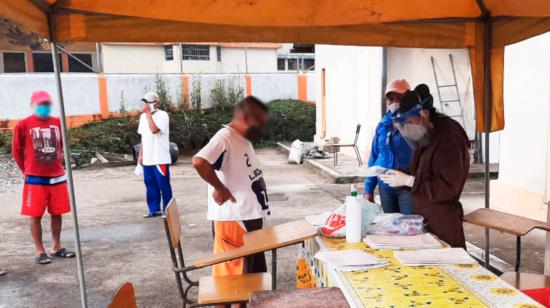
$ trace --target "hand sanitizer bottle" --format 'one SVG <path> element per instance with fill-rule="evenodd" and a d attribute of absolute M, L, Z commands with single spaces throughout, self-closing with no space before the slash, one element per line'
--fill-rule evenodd
<path fill-rule="evenodd" d="M 346 211 L 346 241 L 349 243 L 357 243 L 361 241 L 362 231 L 362 207 L 358 199 L 357 194 L 357 189 L 355 184 L 352 184 L 350 196 L 347 196 L 345 201 Z"/>

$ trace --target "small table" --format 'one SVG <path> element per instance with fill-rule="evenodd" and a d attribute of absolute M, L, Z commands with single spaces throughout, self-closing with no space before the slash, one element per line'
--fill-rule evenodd
<path fill-rule="evenodd" d="M 544 222 L 526 218 L 486 208 L 482 208 L 475 211 L 464 216 L 464 221 L 475 225 L 509 234 L 516 236 L 516 256 L 515 271 L 518 273 L 521 261 L 521 237 L 525 235 L 534 229 L 539 229 L 547 231 L 550 231 L 550 224 Z"/>
<path fill-rule="evenodd" d="M 197 267 L 201 267 L 208 266 L 221 261 L 228 261 L 244 257 L 253 254 L 271 250 L 272 254 L 272 289 L 276 289 L 276 283 L 277 259 L 276 250 L 285 247 L 300 243 L 312 238 L 317 235 L 317 229 L 304 220 L 299 220 L 269 227 L 244 234 L 244 245 L 240 247 L 218 254 L 213 255 L 196 260 L 193 265 Z"/>
<path fill-rule="evenodd" d="M 373 250 L 363 243 L 352 244 L 346 243 L 344 239 L 329 238 L 318 236 L 311 240 L 305 242 L 304 253 L 319 287 L 340 287 L 351 307 L 420 307 L 426 305 L 432 307 L 494 307 L 503 308 L 526 307 L 543 307 L 532 299 L 476 263 L 460 265 L 436 266 L 423 266 L 411 267 L 402 265 L 393 255 L 393 250 Z M 344 250 L 346 249 L 360 249 L 366 251 L 390 262 L 390 266 L 368 270 L 342 273 L 329 265 L 312 258 L 316 252 L 321 250 Z"/>

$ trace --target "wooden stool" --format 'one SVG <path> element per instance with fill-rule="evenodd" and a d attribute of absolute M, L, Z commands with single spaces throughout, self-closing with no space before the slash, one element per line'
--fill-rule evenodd
<path fill-rule="evenodd" d="M 343 308 L 350 307 L 340 288 L 330 287 L 332 288 L 320 288 L 268 291 L 251 293 L 249 304 L 249 308 L 261 308 L 284 307 L 312 307 L 335 308 Z"/>
<path fill-rule="evenodd" d="M 525 235 L 535 228 L 547 231 L 550 231 L 550 224 L 544 222 L 526 218 L 490 209 L 483 208 L 475 211 L 464 216 L 464 221 L 476 225 L 516 236 L 516 258 L 515 271 L 518 273 L 521 261 L 521 237 Z"/>

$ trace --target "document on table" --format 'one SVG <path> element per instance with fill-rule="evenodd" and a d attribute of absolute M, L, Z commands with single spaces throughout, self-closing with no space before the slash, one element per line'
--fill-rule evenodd
<path fill-rule="evenodd" d="M 314 257 L 319 260 L 327 263 L 333 266 L 338 270 L 344 272 L 365 270 L 387 266 L 389 265 L 389 263 L 381 259 L 366 252 L 356 249 L 352 249 L 348 250 L 328 251 L 317 252 Z"/>
<path fill-rule="evenodd" d="M 398 251 L 394 252 L 394 257 L 399 260 L 403 264 L 409 266 L 423 266 L 442 265 L 465 264 L 471 264 L 476 262 L 463 248 L 444 248 L 442 249 L 427 249 L 411 251 Z"/>
<path fill-rule="evenodd" d="M 362 241 L 371 248 L 376 249 L 388 249 L 392 250 L 403 249 L 426 249 L 441 248 L 442 245 L 434 236 L 429 233 L 424 234 L 411 236 L 383 235 L 367 235 Z"/>

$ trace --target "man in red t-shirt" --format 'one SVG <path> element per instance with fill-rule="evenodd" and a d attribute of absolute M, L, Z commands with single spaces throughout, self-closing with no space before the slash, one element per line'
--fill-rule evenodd
<path fill-rule="evenodd" d="M 25 176 L 21 213 L 25 216 L 29 216 L 31 221 L 30 225 L 31 233 L 35 246 L 36 253 L 35 262 L 39 264 L 47 264 L 51 262 L 42 241 L 42 234 L 41 221 L 46 209 L 51 216 L 51 230 L 52 234 L 51 257 L 71 258 L 75 256 L 74 252 L 69 251 L 61 247 L 60 237 L 62 222 L 61 215 L 70 212 L 70 206 L 65 174 L 62 164 L 62 144 L 60 119 L 50 116 L 52 101 L 50 95 L 45 91 L 34 91 L 30 99 L 34 114 L 22 120 L 16 125 L 13 138 L 12 153 L 14 159 Z"/>

